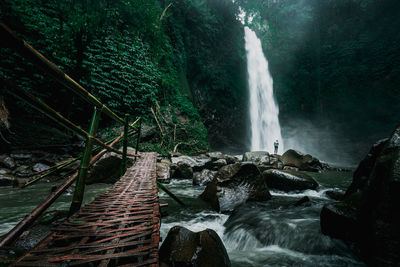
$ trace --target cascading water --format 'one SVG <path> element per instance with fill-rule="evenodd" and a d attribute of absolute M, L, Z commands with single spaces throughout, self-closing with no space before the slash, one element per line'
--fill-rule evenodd
<path fill-rule="evenodd" d="M 250 97 L 250 103 L 251 141 L 251 151 L 264 151 L 273 152 L 274 145 L 273 144 L 275 140 L 279 140 L 279 151 L 284 151 L 280 125 L 278 117 L 279 113 L 279 110 L 274 98 L 273 91 L 273 80 L 269 71 L 268 63 L 262 49 L 261 41 L 251 29 L 245 26 L 245 45 L 247 56 L 248 81 Z"/>

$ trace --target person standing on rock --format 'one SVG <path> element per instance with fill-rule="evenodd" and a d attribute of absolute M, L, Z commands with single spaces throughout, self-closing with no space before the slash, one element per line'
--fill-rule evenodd
<path fill-rule="evenodd" d="M 277 139 L 274 143 L 274 154 L 277 154 L 278 150 L 279 143 Z"/>

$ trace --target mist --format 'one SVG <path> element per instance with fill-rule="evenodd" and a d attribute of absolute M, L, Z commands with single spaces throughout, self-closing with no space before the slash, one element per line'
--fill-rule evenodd
<path fill-rule="evenodd" d="M 282 133 L 285 145 L 285 149 L 294 149 L 313 156 L 332 165 L 347 167 L 356 167 L 360 160 L 365 156 L 368 151 L 369 147 L 365 145 L 365 140 L 358 140 L 361 142 L 355 142 L 341 130 L 340 126 L 331 122 L 319 122 L 319 123 L 304 119 L 293 119 L 282 125 Z M 279 152 L 283 154 L 284 150 Z"/>

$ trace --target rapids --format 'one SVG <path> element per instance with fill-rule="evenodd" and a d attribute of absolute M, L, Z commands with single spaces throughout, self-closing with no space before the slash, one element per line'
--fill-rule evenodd
<path fill-rule="evenodd" d="M 201 231 L 207 228 L 215 230 L 222 240 L 227 250 L 233 266 L 348 266 L 365 266 L 342 241 L 333 239 L 321 233 L 319 217 L 322 206 L 331 201 L 325 194 L 326 190 L 333 188 L 333 184 L 339 184 L 338 190 L 345 190 L 351 180 L 351 173 L 325 172 L 327 173 L 309 173 L 322 185 L 316 190 L 288 193 L 275 191 L 271 192 L 273 198 L 266 202 L 250 202 L 236 208 L 232 213 L 226 214 L 219 213 L 209 209 L 198 197 L 205 187 L 193 187 L 190 180 L 174 180 L 166 186 L 188 205 L 183 208 L 175 203 L 164 193 L 160 192 L 160 201 L 170 203 L 166 210 L 170 214 L 162 219 L 161 235 L 164 240 L 170 228 L 176 225 L 183 226 L 193 231 Z M 310 202 L 297 207 L 292 204 L 304 196 L 309 196 Z"/>

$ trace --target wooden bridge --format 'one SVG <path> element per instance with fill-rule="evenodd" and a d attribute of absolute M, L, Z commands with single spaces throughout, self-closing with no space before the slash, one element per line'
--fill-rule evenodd
<path fill-rule="evenodd" d="M 4 24 L 0 22 L 0 32 L 1 46 L 14 50 L 28 59 L 40 69 L 62 85 L 88 103 L 94 106 L 94 110 L 89 131 L 84 130 L 67 119 L 41 100 L 17 86 L 6 77 L 0 76 L 8 93 L 24 101 L 56 122 L 86 139 L 86 146 L 82 155 L 68 162 L 54 166 L 45 173 L 31 180 L 21 188 L 29 185 L 69 165 L 78 160 L 81 162 L 78 170 L 73 175 L 68 177 L 39 205 L 7 234 L 0 239 L 0 248 L 9 245 L 24 231 L 76 180 L 76 185 L 70 209 L 69 218 L 46 237 L 34 248 L 15 262 L 13 266 L 73 266 L 77 265 L 100 266 L 158 266 L 158 248 L 160 239 L 159 232 L 161 217 L 158 195 L 158 186 L 179 202 L 184 204 L 163 186 L 157 182 L 156 171 L 156 153 L 138 153 L 140 139 L 141 125 L 140 117 L 131 124 L 128 123 L 129 118 L 128 114 L 121 118 L 26 42 L 20 38 Z M 92 202 L 81 209 L 88 168 L 104 155 L 108 150 L 122 155 L 121 172 L 121 178 L 115 185 L 106 192 L 100 195 Z M 100 140 L 95 136 L 101 114 L 104 114 L 123 125 L 123 131 L 120 136 L 106 142 Z M 127 149 L 129 135 L 137 135 L 135 154 L 128 154 Z M 134 165 L 127 169 L 127 157 L 134 157 L 135 161 Z M 123 142 L 121 151 L 113 147 L 120 141 Z"/>
<path fill-rule="evenodd" d="M 87 205 L 54 230 L 52 234 L 45 239 L 35 248 L 16 262 L 14 266 L 70 266 L 95 264 L 91 266 L 125 266 L 158 266 L 158 254 L 160 219 L 160 210 L 156 180 L 156 153 L 144 153 L 116 184 L 106 192 L 98 196 L 94 201 Z"/>

